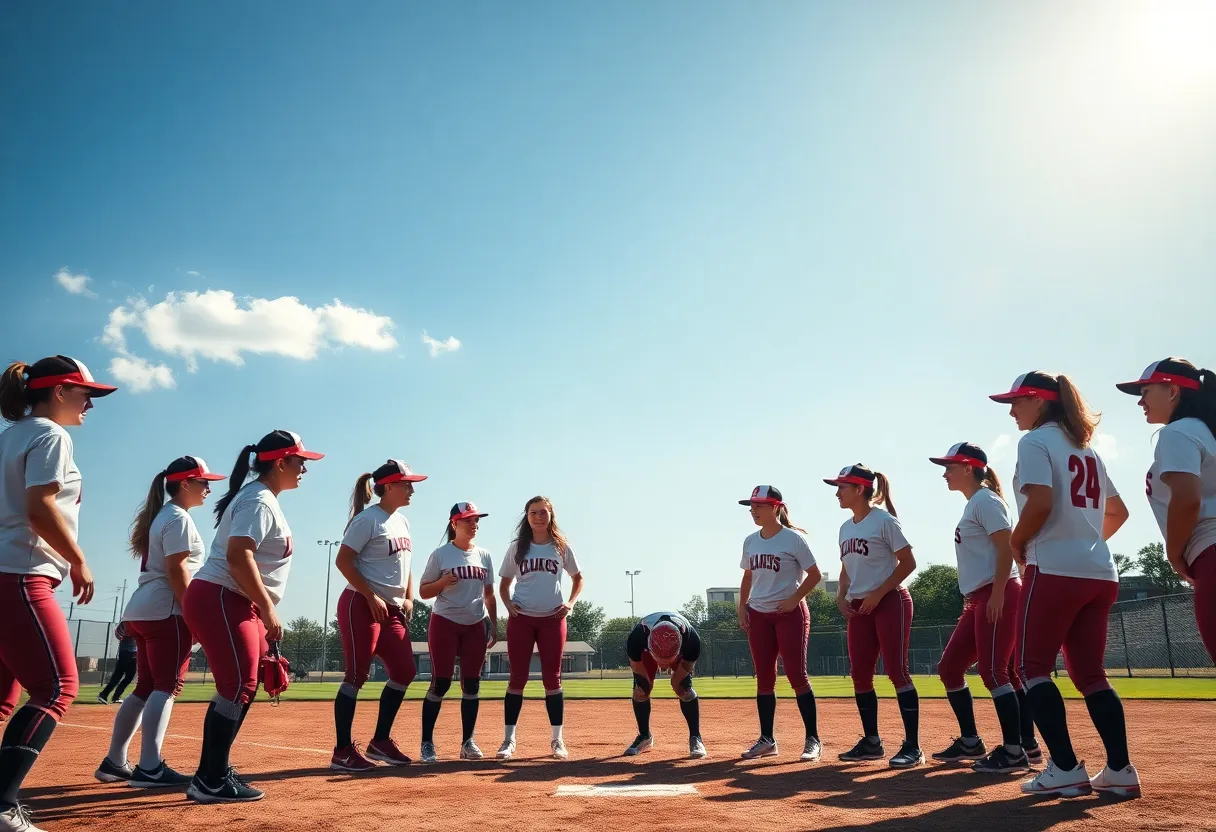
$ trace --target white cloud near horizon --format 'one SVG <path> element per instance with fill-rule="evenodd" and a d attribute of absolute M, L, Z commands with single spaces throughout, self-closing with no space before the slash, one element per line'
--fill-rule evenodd
<path fill-rule="evenodd" d="M 460 349 L 461 343 L 458 339 L 453 336 L 449 336 L 446 340 L 440 341 L 429 336 L 425 329 L 422 336 L 422 342 L 429 348 L 430 356 L 435 358 L 444 353 L 453 352 Z"/>
<path fill-rule="evenodd" d="M 94 298 L 98 296 L 89 288 L 90 278 L 86 275 L 73 275 L 66 267 L 60 269 L 53 277 L 54 281 L 61 287 L 69 293 Z"/>

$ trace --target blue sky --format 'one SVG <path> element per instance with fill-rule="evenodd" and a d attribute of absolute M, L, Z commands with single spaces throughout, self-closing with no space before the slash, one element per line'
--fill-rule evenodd
<path fill-rule="evenodd" d="M 490 513 L 478 541 L 500 556 L 527 497 L 549 494 L 583 562 L 587 597 L 617 616 L 628 613 L 628 569 L 638 569 L 637 612 L 678 605 L 708 586 L 737 583 L 740 540 L 754 528 L 738 501 L 760 482 L 778 485 L 831 575 L 841 513 L 822 477 L 858 460 L 887 473 L 919 563 L 949 562 L 961 498 L 947 492 L 927 458 L 966 438 L 991 449 L 1000 475 L 1011 476 L 1014 427 L 1004 408 L 985 399 L 1028 368 L 1067 371 L 1104 416 L 1102 449 L 1133 514 L 1115 549 L 1129 553 L 1159 537 L 1141 490 L 1153 436 L 1132 400 L 1112 387 L 1169 353 L 1212 366 L 1216 187 L 1216 13 L 1205 3 L 668 3 L 248 4 L 7 4 L 0 22 L 0 274 L 13 315 L 2 334 L 5 360 L 67 352 L 126 388 L 100 404 L 74 438 L 85 479 L 81 539 L 99 585 L 96 614 L 108 617 L 116 586 L 137 573 L 124 551 L 125 530 L 154 473 L 177 454 L 197 454 L 227 472 L 241 446 L 281 426 L 328 455 L 282 503 L 299 544 L 283 614 L 319 617 L 326 578 L 320 539 L 340 535 L 354 478 L 394 455 L 429 475 L 408 512 L 416 542 L 415 573 L 441 536 L 450 503 L 470 498 Z"/>

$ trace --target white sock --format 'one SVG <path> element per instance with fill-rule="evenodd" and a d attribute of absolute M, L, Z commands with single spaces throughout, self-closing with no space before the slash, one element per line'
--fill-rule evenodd
<path fill-rule="evenodd" d="M 174 701 L 168 692 L 154 691 L 149 697 L 143 713 L 142 724 L 141 756 L 139 766 L 146 771 L 154 771 L 162 761 L 162 747 L 169 723 Z"/>
<path fill-rule="evenodd" d="M 554 741 L 562 739 L 562 735 L 563 725 L 551 725 L 552 734 L 552 738 Z"/>
<path fill-rule="evenodd" d="M 115 766 L 123 766 L 127 761 L 127 754 L 130 743 L 133 738 L 146 702 L 133 694 L 126 697 L 115 716 L 108 758 Z"/>
<path fill-rule="evenodd" d="M 516 731 L 516 725 L 505 725 L 505 741 L 510 742 L 515 741 Z"/>

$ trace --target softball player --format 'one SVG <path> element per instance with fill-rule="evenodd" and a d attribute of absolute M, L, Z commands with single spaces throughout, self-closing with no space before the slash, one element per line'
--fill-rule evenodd
<path fill-rule="evenodd" d="M 638 727 L 638 736 L 624 752 L 624 756 L 635 756 L 651 750 L 654 744 L 650 728 L 651 703 L 650 696 L 658 670 L 662 668 L 670 672 L 672 687 L 680 701 L 680 708 L 689 728 L 689 758 L 698 759 L 708 756 L 700 734 L 699 700 L 693 686 L 694 667 L 702 649 L 699 634 L 685 616 L 672 612 L 656 612 L 642 618 L 629 633 L 626 643 L 626 652 L 633 672 L 634 684 L 632 698 L 634 712 Z"/>
<path fill-rule="evenodd" d="M 1216 375 L 1210 370 L 1200 370 L 1183 358 L 1166 358 L 1149 366 L 1138 380 L 1117 385 L 1121 391 L 1138 396 L 1148 423 L 1165 425 L 1159 433 L 1153 463 L 1147 475 L 1146 488 L 1149 502 L 1166 543 L 1166 555 L 1179 576 L 1195 587 L 1195 612 L 1200 635 L 1210 656 L 1216 661 L 1216 437 Z"/>
<path fill-rule="evenodd" d="M 1033 737 L 1033 725 L 1021 707 L 1025 694 L 1013 668 L 1015 621 L 1020 585 L 1009 546 L 1011 523 L 996 472 L 989 466 L 985 451 L 971 443 L 958 443 L 942 457 L 930 457 L 930 461 L 945 468 L 943 475 L 949 490 L 962 493 L 968 500 L 954 534 L 960 588 L 965 600 L 963 612 L 939 662 L 939 674 L 959 724 L 960 735 L 946 750 L 932 754 L 934 759 L 944 762 L 975 760 L 974 770 L 993 774 L 1028 770 L 1031 750 L 1042 759 Z M 989 754 L 976 729 L 972 697 L 964 676 L 969 667 L 978 662 L 980 676 L 992 696 L 1004 742 Z"/>
<path fill-rule="evenodd" d="M 918 739 L 919 704 L 908 666 L 908 643 L 913 615 L 912 597 L 902 583 L 916 567 L 912 550 L 902 531 L 891 500 L 890 486 L 886 476 L 858 464 L 843 469 L 837 477 L 823 481 L 835 487 L 839 505 L 854 515 L 842 525 L 839 536 L 842 565 L 837 602 L 846 619 L 851 675 L 865 736 L 851 749 L 838 755 L 842 761 L 853 762 L 882 759 L 886 754 L 878 732 L 878 700 L 872 683 L 880 652 L 886 673 L 895 687 L 906 736 L 899 752 L 889 759 L 891 768 L 904 769 L 920 765 L 925 760 Z M 887 510 L 875 507 L 882 502 Z"/>
<path fill-rule="evenodd" d="M 182 600 L 192 576 L 201 566 L 205 556 L 204 544 L 189 511 L 204 504 L 210 492 L 209 482 L 224 480 L 224 475 L 212 473 L 201 457 L 184 456 L 174 460 L 154 478 L 145 502 L 131 527 L 130 552 L 141 561 L 138 585 L 124 611 L 120 627 L 137 645 L 137 684 L 116 715 L 108 754 L 93 775 L 101 782 L 126 782 L 137 789 L 188 785 L 191 778 L 170 768 L 161 755 L 175 697 L 180 694 L 194 641 L 182 615 Z M 142 724 L 141 762 L 132 770 L 126 755 L 137 727 Z"/>
<path fill-rule="evenodd" d="M 403 460 L 390 459 L 376 470 L 359 476 L 352 496 L 351 515 L 335 563 L 349 583 L 338 600 L 338 626 L 341 634 L 346 672 L 334 704 L 337 744 L 331 763 L 333 769 L 358 772 L 375 768 L 375 759 L 397 767 L 411 762 L 391 737 L 392 728 L 407 688 L 416 675 L 408 624 L 413 608 L 413 587 L 411 571 L 411 537 L 408 521 L 398 511 L 409 505 L 416 483 L 427 479 L 426 475 L 415 474 Z M 351 738 L 357 694 L 368 678 L 373 656 L 379 656 L 390 677 L 381 693 L 376 730 L 365 756 Z M 380 500 L 367 508 L 373 494 Z"/>
<path fill-rule="evenodd" d="M 93 598 L 93 578 L 77 540 L 82 477 L 73 459 L 73 442 L 65 428 L 83 425 L 94 399 L 113 393 L 116 387 L 97 383 L 82 363 L 60 354 L 29 365 L 15 361 L 0 375 L 0 415 L 12 424 L 0 434 L 0 634 L 0 666 L 7 678 L 4 700 L 10 711 L 15 704 L 17 683 L 29 693 L 29 700 L 7 720 L 0 746 L 0 832 L 39 832 L 17 799 L 21 784 L 77 693 L 79 684 L 74 650 L 65 619 L 53 596 L 55 588 L 69 576 L 76 603 L 87 604 Z"/>
<path fill-rule="evenodd" d="M 511 759 L 515 752 L 516 724 L 523 705 L 523 692 L 528 679 L 534 645 L 539 651 L 546 708 L 552 729 L 551 752 L 554 758 L 565 759 L 569 756 L 562 737 L 564 702 L 560 673 L 567 633 L 567 617 L 583 587 L 583 581 L 575 554 L 558 525 L 551 501 L 541 495 L 528 501 L 514 540 L 505 553 L 499 572 L 500 579 L 499 592 L 508 613 L 507 638 L 510 677 L 504 701 L 505 738 L 496 755 L 499 760 Z M 562 571 L 571 576 L 571 590 L 568 598 L 562 599 Z"/>
<path fill-rule="evenodd" d="M 1128 515 L 1099 455 L 1090 445 L 1098 420 L 1068 377 L 1032 371 L 1019 377 L 1008 392 L 991 396 L 994 401 L 1010 403 L 1010 412 L 1022 432 L 1013 482 L 1020 515 L 1009 542 L 1015 559 L 1025 564 L 1016 635 L 1021 674 L 1037 724 L 1051 757 L 1044 771 L 1021 785 L 1024 793 L 1073 797 L 1096 789 L 1127 797 L 1139 795 L 1139 777 L 1128 758 L 1124 712 L 1120 699 L 1107 680 L 1103 666 L 1109 611 L 1118 594 L 1118 575 L 1106 540 L 1122 526 Z M 1076 760 L 1068 730 L 1064 702 L 1051 676 L 1062 646 L 1070 679 L 1083 696 L 1107 752 L 1107 768 L 1090 780 L 1083 761 Z"/>
<path fill-rule="evenodd" d="M 460 502 L 451 507 L 446 535 L 448 542 L 431 553 L 420 580 L 419 592 L 423 599 L 435 598 L 428 630 L 428 643 L 432 665 L 432 679 L 422 707 L 421 762 L 434 764 L 438 759 L 433 737 L 433 729 L 441 708 L 443 697 L 451 686 L 457 655 L 460 662 L 462 696 L 461 703 L 462 745 L 459 756 L 463 760 L 480 760 L 484 756 L 473 738 L 479 706 L 480 675 L 487 651 L 495 642 L 497 615 L 493 586 L 494 575 L 491 554 L 474 543 L 480 518 L 488 516 L 470 502 Z"/>
<path fill-rule="evenodd" d="M 118 642 L 118 650 L 114 667 L 111 676 L 103 690 L 98 693 L 97 701 L 101 704 L 120 704 L 124 703 L 123 694 L 131 680 L 136 677 L 138 666 L 138 647 L 134 637 L 121 622 L 114 630 L 114 637 Z"/>
<path fill-rule="evenodd" d="M 187 796 L 199 803 L 247 802 L 262 799 L 263 792 L 247 784 L 229 765 L 229 753 L 257 690 L 260 659 L 269 653 L 268 641 L 281 641 L 283 629 L 276 612 L 288 579 L 293 549 L 291 530 L 277 500 L 282 491 L 297 488 L 307 470 L 305 461 L 322 459 L 323 454 L 306 450 L 299 435 L 278 429 L 242 449 L 229 478 L 228 492 L 216 503 L 217 530 L 207 559 L 187 589 L 183 604 L 184 618 L 195 639 L 201 644 L 218 689 L 206 713 L 203 729 L 203 746 L 199 767 L 187 790 Z M 251 469 L 257 479 L 246 482 Z"/>
<path fill-rule="evenodd" d="M 740 566 L 743 570 L 738 607 L 739 626 L 747 633 L 757 681 L 756 701 L 761 735 L 741 756 L 746 759 L 774 756 L 779 752 L 773 729 L 776 706 L 775 688 L 778 655 L 782 660 L 786 674 L 795 694 L 806 732 L 801 761 L 819 761 L 822 751 L 817 728 L 816 702 L 807 672 L 807 648 L 810 630 L 810 613 L 805 598 L 820 581 L 821 575 L 803 530 L 792 526 L 779 489 L 763 485 L 755 487 L 749 499 L 739 501 L 740 505 L 749 506 L 753 522 L 761 528 L 745 538 Z"/>

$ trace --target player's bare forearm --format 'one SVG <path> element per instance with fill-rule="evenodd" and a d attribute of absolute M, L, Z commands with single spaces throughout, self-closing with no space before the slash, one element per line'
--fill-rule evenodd
<path fill-rule="evenodd" d="M 1129 517 L 1129 511 L 1119 496 L 1112 496 L 1107 499 L 1104 513 L 1102 534 L 1104 540 L 1108 540 L 1122 527 Z"/>
<path fill-rule="evenodd" d="M 893 572 L 883 584 L 874 593 L 878 598 L 882 598 L 888 593 L 901 585 L 906 578 L 915 570 L 916 564 L 911 547 L 905 547 L 895 553 L 897 560 L 897 564 Z"/>
<path fill-rule="evenodd" d="M 356 567 L 356 560 L 358 553 L 346 545 L 342 545 L 335 559 L 335 564 L 339 571 L 347 580 L 355 591 L 367 598 L 376 593 Z"/>
<path fill-rule="evenodd" d="M 1042 528 L 1051 514 L 1052 506 L 1052 490 L 1050 486 L 1033 485 L 1024 487 L 1023 491 L 1027 497 L 1027 502 L 1019 515 L 1019 519 L 1011 534 L 1010 544 L 1013 549 L 1023 550 L 1028 543 Z"/>
<path fill-rule="evenodd" d="M 429 582 L 422 582 L 419 587 L 419 594 L 421 599 L 428 600 L 437 597 L 442 591 L 444 587 L 441 579 L 437 579 Z"/>
<path fill-rule="evenodd" d="M 1006 529 L 991 534 L 990 539 L 994 545 L 996 552 L 996 560 L 993 579 L 993 594 L 1003 594 L 1004 590 L 1012 569 L 1013 555 L 1010 546 L 1011 530 Z"/>
<path fill-rule="evenodd" d="M 501 578 L 499 584 L 499 595 L 503 602 L 505 608 L 510 609 L 511 602 L 510 595 L 510 588 L 513 582 L 513 578 Z"/>
<path fill-rule="evenodd" d="M 751 570 L 744 570 L 740 585 L 738 606 L 741 610 L 746 607 L 750 597 L 750 591 L 752 583 L 752 575 Z"/>
<path fill-rule="evenodd" d="M 68 530 L 66 523 L 55 502 L 55 496 L 60 489 L 57 483 L 27 489 L 26 509 L 31 528 L 43 540 L 61 557 L 71 565 L 79 565 L 85 563 L 85 555 Z"/>
<path fill-rule="evenodd" d="M 405 589 L 405 599 L 412 602 L 414 599 L 414 588 L 412 574 L 408 576 Z"/>
<path fill-rule="evenodd" d="M 1171 490 L 1167 511 L 1166 534 L 1166 554 L 1169 561 L 1180 574 L 1187 574 L 1184 553 L 1200 517 L 1202 503 L 1199 478 L 1193 475 L 1173 472 L 1162 474 L 1161 479 Z"/>
<path fill-rule="evenodd" d="M 497 604 L 492 586 L 486 586 L 484 593 L 485 605 L 492 628 L 496 631 L 497 625 Z"/>
<path fill-rule="evenodd" d="M 795 598 L 799 601 L 803 600 L 811 593 L 821 580 L 822 576 L 818 566 L 817 565 L 808 570 L 806 577 L 799 586 L 795 594 Z"/>
<path fill-rule="evenodd" d="M 580 595 L 584 585 L 584 579 L 581 572 L 572 576 L 571 583 L 571 590 L 567 602 L 572 605 Z"/>

